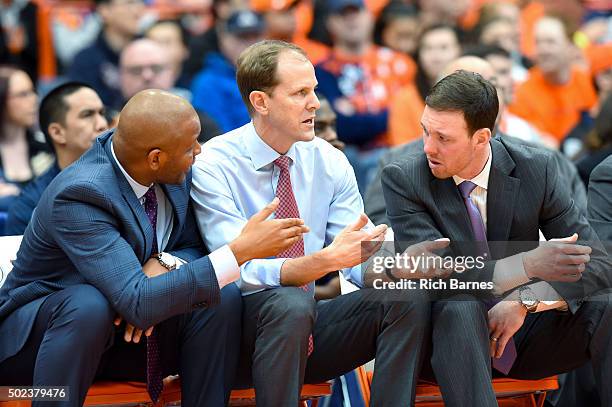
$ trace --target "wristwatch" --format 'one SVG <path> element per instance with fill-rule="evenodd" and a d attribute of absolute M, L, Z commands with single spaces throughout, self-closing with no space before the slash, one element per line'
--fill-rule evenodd
<path fill-rule="evenodd" d="M 537 298 L 534 292 L 527 286 L 522 286 L 524 287 L 519 288 L 519 303 L 528 311 L 526 312 L 532 313 L 536 312 L 538 306 L 540 302 Z"/>
<path fill-rule="evenodd" d="M 155 257 L 163 267 L 164 267 L 169 271 L 170 271 L 176 268 L 176 258 L 170 254 L 168 253 L 162 252 L 157 254 L 156 253 Z"/>

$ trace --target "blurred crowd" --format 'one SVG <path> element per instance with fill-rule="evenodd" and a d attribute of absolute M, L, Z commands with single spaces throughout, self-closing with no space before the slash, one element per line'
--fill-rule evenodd
<path fill-rule="evenodd" d="M 559 150 L 575 162 L 581 178 L 587 182 L 591 169 L 612 151 L 612 3 L 605 0 L 183 0 L 170 1 L 150 0 L 47 1 L 5 0 L 0 3 L 0 111 L 0 216 L 5 216 L 22 189 L 36 177 L 57 166 L 58 144 L 76 158 L 91 145 L 92 138 L 116 122 L 118 113 L 129 98 L 141 90 L 151 88 L 169 90 L 189 99 L 198 112 L 203 125 L 200 142 L 248 123 L 249 117 L 235 81 L 237 57 L 246 47 L 266 37 L 290 41 L 303 48 L 317 69 L 318 91 L 327 101 L 338 141 L 354 168 L 362 195 L 372 179 L 379 160 L 386 150 L 419 138 L 422 133 L 420 121 L 426 95 L 450 62 L 465 54 L 483 58 L 493 66 L 502 108 L 498 121 L 498 133 Z M 39 126 L 39 97 L 66 80 L 86 84 L 96 93 L 93 108 L 86 111 L 103 112 L 75 117 L 80 123 L 75 136 L 55 136 Z M 52 49 L 56 76 L 41 75 L 42 46 Z M 41 30 L 50 30 L 52 45 L 40 43 Z M 48 26 L 41 24 L 41 9 L 51 15 Z"/>

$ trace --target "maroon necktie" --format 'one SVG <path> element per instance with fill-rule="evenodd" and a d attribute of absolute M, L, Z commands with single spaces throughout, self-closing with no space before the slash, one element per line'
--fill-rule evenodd
<path fill-rule="evenodd" d="M 300 218 L 300 213 L 295 198 L 292 187 L 289 170 L 290 158 L 286 156 L 280 156 L 273 163 L 279 168 L 280 174 L 275 195 L 280 199 L 279 205 L 276 211 L 276 218 L 280 219 L 289 218 Z M 294 245 L 277 255 L 280 258 L 296 258 L 305 256 L 304 247 L 304 241 L 300 238 Z M 312 333 L 310 335 L 308 345 L 308 356 L 312 353 L 314 346 Z M 310 290 L 307 284 L 300 287 L 306 291 Z"/>
<path fill-rule="evenodd" d="M 160 353 L 159 342 L 155 329 L 147 339 L 147 390 L 153 402 L 156 403 L 163 389 L 163 382 Z M 158 205 L 155 190 L 155 186 L 151 186 L 144 196 L 144 209 L 151 224 L 153 231 L 153 242 L 152 253 L 157 253 L 159 249 L 157 241 L 156 229 Z"/>
<path fill-rule="evenodd" d="M 483 253 L 489 253 L 486 231 L 482 217 L 477 207 L 470 197 L 471 193 L 477 185 L 470 181 L 464 181 L 458 185 L 458 187 L 463 198 L 469 217 L 472 229 L 476 242 L 482 246 L 480 248 Z M 492 364 L 495 369 L 507 375 L 517 357 L 517 353 L 515 344 L 513 338 L 510 338 L 506 345 L 504 351 L 499 359 L 494 358 Z M 498 301 L 484 301 L 489 309 L 493 307 Z"/>

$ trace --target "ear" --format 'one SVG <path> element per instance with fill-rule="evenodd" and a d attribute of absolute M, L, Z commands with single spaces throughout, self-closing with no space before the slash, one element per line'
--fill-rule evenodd
<path fill-rule="evenodd" d="M 254 110 L 259 114 L 264 115 L 268 115 L 269 111 L 269 96 L 265 92 L 261 91 L 252 91 L 249 95 L 249 100 Z"/>
<path fill-rule="evenodd" d="M 484 145 L 488 144 L 491 137 L 491 133 L 490 129 L 486 128 L 482 128 L 478 130 L 473 134 L 473 137 L 477 145 Z"/>
<path fill-rule="evenodd" d="M 66 144 L 66 135 L 63 127 L 58 123 L 54 122 L 48 125 L 47 131 L 54 144 L 62 146 Z"/>
<path fill-rule="evenodd" d="M 158 148 L 154 148 L 148 153 L 147 157 L 147 161 L 151 170 L 155 171 L 159 171 L 163 166 L 165 159 L 165 154 Z"/>

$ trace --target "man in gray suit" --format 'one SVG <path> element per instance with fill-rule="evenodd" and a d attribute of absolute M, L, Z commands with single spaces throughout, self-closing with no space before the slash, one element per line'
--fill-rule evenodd
<path fill-rule="evenodd" d="M 492 259 L 477 273 L 473 269 L 466 272 L 473 279 L 493 283 L 492 293 L 503 298 L 501 302 L 454 301 L 457 297 L 435 302 L 432 309 L 432 342 L 431 367 L 441 387 L 446 406 L 496 406 L 497 402 L 491 386 L 491 355 L 496 369 L 513 378 L 538 378 L 570 370 L 591 359 L 605 406 L 612 404 L 612 391 L 603 379 L 612 373 L 611 331 L 609 327 L 612 310 L 610 293 L 593 300 L 589 296 L 609 286 L 610 261 L 597 236 L 577 207 L 559 178 L 558 168 L 553 155 L 549 152 L 509 142 L 505 139 L 490 139 L 500 104 L 494 86 L 476 73 L 458 71 L 438 81 L 427 98 L 422 120 L 424 130 L 423 151 L 412 153 L 383 169 L 382 183 L 389 219 L 395 234 L 397 249 L 402 250 L 410 242 L 447 237 L 453 242 L 477 242 Z M 511 241 L 534 242 L 535 249 L 517 252 Z M 549 239 L 563 240 L 537 247 L 539 229 Z M 576 234 L 589 245 L 576 244 Z M 462 252 L 462 248 L 455 245 L 453 253 Z M 493 241 L 507 243 L 493 245 Z"/>
<path fill-rule="evenodd" d="M 201 150 L 197 140 L 200 130 L 198 115 L 186 100 L 163 91 L 149 90 L 136 94 L 123 109 L 118 127 L 100 136 L 89 151 L 55 178 L 45 191 L 26 231 L 12 271 L 0 291 L 0 384 L 7 385 L 68 386 L 68 393 L 63 401 L 34 401 L 33 405 L 79 406 L 83 404 L 88 388 L 94 379 L 147 381 L 152 401 L 157 399 L 163 387 L 162 378 L 170 374 L 181 374 L 183 404 L 189 406 L 224 406 L 229 398 L 239 353 L 241 310 L 240 293 L 233 282 L 239 277 L 239 265 L 251 259 L 271 256 L 295 243 L 307 229 L 299 219 L 265 220 L 278 206 L 277 200 L 251 218 L 235 239 L 207 256 L 198 231 L 189 198 L 192 163 Z M 119 318 L 128 321 L 125 330 L 118 326 Z M 140 341 L 145 328 L 147 339 Z"/>

